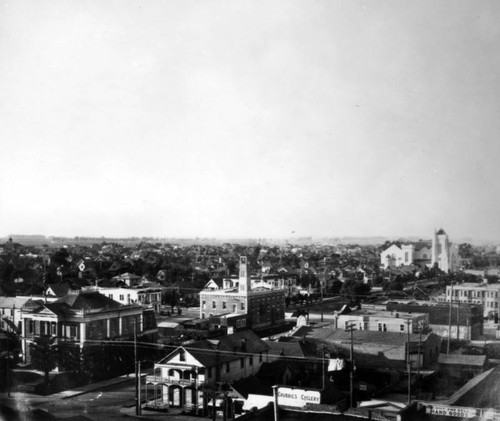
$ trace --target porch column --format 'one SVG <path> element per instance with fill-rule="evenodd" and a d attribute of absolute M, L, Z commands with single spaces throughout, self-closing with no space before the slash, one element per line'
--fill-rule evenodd
<path fill-rule="evenodd" d="M 83 346 L 86 339 L 86 325 L 83 321 L 81 324 L 80 322 L 80 346 Z"/>
<path fill-rule="evenodd" d="M 107 329 L 107 333 L 106 337 L 108 338 L 112 337 L 110 335 L 110 329 L 111 319 L 108 318 L 106 322 L 107 326 L 106 325 Z"/>

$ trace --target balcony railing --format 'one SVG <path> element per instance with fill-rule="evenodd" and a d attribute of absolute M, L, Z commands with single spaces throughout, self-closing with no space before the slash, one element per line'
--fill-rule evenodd
<path fill-rule="evenodd" d="M 182 379 L 174 377 L 170 377 L 170 376 L 165 377 L 153 375 L 149 375 L 147 376 L 146 377 L 146 382 L 162 382 L 166 384 L 172 385 L 174 384 L 176 385 L 187 386 L 196 384 L 196 379 Z"/>

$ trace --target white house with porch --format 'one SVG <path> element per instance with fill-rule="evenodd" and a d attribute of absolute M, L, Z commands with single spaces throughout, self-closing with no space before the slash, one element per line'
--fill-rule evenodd
<path fill-rule="evenodd" d="M 246 330 L 222 337 L 215 340 L 206 340 L 187 346 L 181 346 L 155 364 L 153 376 L 146 376 L 146 385 L 145 390 L 146 406 L 157 409 L 179 408 L 197 414 L 206 413 L 209 407 L 217 406 L 219 396 L 225 392 L 220 390 L 220 386 L 256 374 L 267 357 L 269 346 L 250 330 Z"/>

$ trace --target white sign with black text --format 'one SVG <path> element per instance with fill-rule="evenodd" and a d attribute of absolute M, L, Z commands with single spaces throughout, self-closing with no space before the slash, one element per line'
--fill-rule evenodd
<path fill-rule="evenodd" d="M 295 388 L 283 387 L 278 387 L 277 392 L 278 405 L 290 406 L 297 407 L 302 407 L 309 403 L 314 404 L 319 404 L 321 399 L 320 391 L 316 390 L 311 390 Z"/>

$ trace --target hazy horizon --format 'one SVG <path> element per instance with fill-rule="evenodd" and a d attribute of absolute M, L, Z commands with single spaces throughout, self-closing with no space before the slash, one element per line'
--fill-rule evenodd
<path fill-rule="evenodd" d="M 342 237 L 411 236 L 429 238 L 435 229 L 444 228 L 451 238 L 475 238 L 494 241 L 500 237 L 500 201 L 495 194 L 500 172 L 500 25 L 500 2 L 454 0 L 382 1 L 302 0 L 193 0 L 49 1 L 6 0 L 0 15 L 0 139 L 0 233 L 101 237 L 232 238 Z"/>

